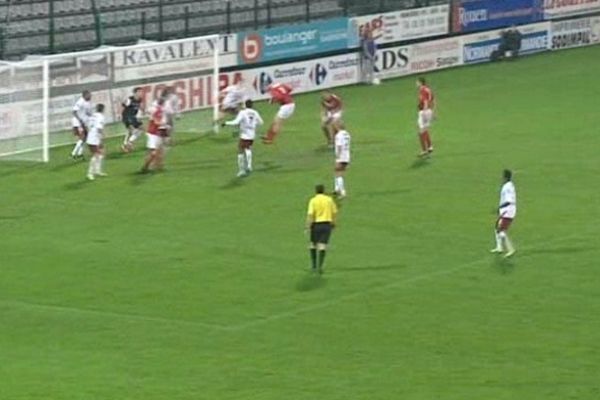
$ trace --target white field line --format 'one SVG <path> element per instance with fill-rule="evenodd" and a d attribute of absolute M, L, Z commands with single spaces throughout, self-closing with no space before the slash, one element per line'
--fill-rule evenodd
<path fill-rule="evenodd" d="M 492 260 L 495 256 L 490 254 L 484 257 L 450 268 L 441 269 L 437 271 L 410 277 L 406 279 L 394 281 L 389 284 L 356 291 L 330 300 L 261 318 L 239 324 L 227 325 L 150 316 L 81 308 L 75 307 L 43 304 L 18 300 L 0 300 L 0 304 L 15 307 L 61 312 L 99 317 L 124 319 L 134 321 L 152 322 L 222 331 L 237 332 L 262 325 L 270 322 L 293 317 L 306 313 L 329 307 L 339 303 L 355 299 L 373 293 L 382 292 L 416 282 L 435 277 L 449 275 L 459 271 L 471 268 L 481 263 Z M 570 235 L 553 241 L 549 241 L 524 248 L 518 249 L 516 257 L 521 253 L 527 254 L 527 249 L 534 250 L 541 245 L 545 248 L 569 241 L 579 235 Z"/>
<path fill-rule="evenodd" d="M 219 330 L 229 330 L 227 326 L 216 324 L 193 321 L 189 321 L 183 320 L 141 315 L 107 311 L 65 306 L 42 304 L 18 300 L 0 300 L 0 304 L 6 305 L 10 307 L 17 307 L 33 309 L 68 313 L 75 314 L 101 317 L 122 319 L 161 323 L 199 328 Z"/>

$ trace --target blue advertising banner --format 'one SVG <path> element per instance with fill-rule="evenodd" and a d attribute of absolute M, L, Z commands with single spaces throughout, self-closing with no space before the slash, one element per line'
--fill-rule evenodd
<path fill-rule="evenodd" d="M 453 4 L 453 32 L 457 33 L 496 29 L 516 25 L 528 24 L 542 21 L 544 16 L 544 7 L 543 0 L 456 0 Z"/>
<path fill-rule="evenodd" d="M 346 49 L 349 41 L 348 18 L 336 18 L 328 20 L 311 23 L 274 28 L 238 34 L 238 56 L 239 64 L 250 64 L 259 62 L 270 61 L 316 54 L 338 50 Z"/>

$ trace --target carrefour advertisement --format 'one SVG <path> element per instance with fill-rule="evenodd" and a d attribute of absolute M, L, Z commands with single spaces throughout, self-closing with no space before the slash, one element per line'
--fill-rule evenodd
<path fill-rule="evenodd" d="M 489 61 L 493 51 L 497 50 L 500 46 L 502 29 L 478 34 L 471 35 L 463 37 L 463 60 L 465 64 L 484 62 Z M 547 23 L 540 23 L 522 27 L 518 29 L 522 35 L 522 40 L 520 54 L 526 55 L 548 50 L 550 46 L 550 25 Z"/>
<path fill-rule="evenodd" d="M 453 33 L 470 32 L 493 29 L 514 25 L 528 24 L 542 21 L 544 16 L 543 0 L 458 0 L 453 3 Z"/>
<path fill-rule="evenodd" d="M 345 49 L 348 45 L 349 34 L 347 18 L 336 18 L 328 20 L 311 23 L 274 28 L 238 34 L 238 56 L 239 64 L 249 64 L 266 61 L 271 61 L 289 58 L 298 57 Z"/>

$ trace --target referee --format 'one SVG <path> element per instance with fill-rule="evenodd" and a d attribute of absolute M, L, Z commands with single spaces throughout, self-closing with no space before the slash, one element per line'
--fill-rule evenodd
<path fill-rule="evenodd" d="M 309 248 L 313 271 L 317 271 L 322 274 L 327 245 L 332 231 L 335 226 L 337 213 L 337 207 L 333 199 L 329 196 L 324 194 L 325 190 L 324 185 L 320 184 L 315 187 L 316 195 L 309 201 L 306 222 L 306 232 L 310 231 L 310 244 Z"/>

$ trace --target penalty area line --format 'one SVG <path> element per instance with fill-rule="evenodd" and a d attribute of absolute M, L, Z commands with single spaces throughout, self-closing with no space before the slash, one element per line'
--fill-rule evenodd
<path fill-rule="evenodd" d="M 493 260 L 496 255 L 490 254 L 486 257 L 464 263 L 454 267 L 419 275 L 402 280 L 399 280 L 386 285 L 374 287 L 340 296 L 331 300 L 265 317 L 237 325 L 233 325 L 226 327 L 227 330 L 234 331 L 240 331 L 262 325 L 266 323 L 287 318 L 292 318 L 298 315 L 314 311 L 332 306 L 341 302 L 352 300 L 370 294 L 380 292 L 384 292 L 390 289 L 401 287 L 408 284 L 429 279 L 435 277 L 449 275 L 459 271 L 466 270 L 487 261 Z M 548 241 L 530 246 L 523 249 L 517 249 L 516 257 L 518 258 L 520 253 L 526 255 L 528 250 L 534 250 L 541 246 L 548 247 L 572 240 L 580 235 L 570 235 L 553 241 Z"/>
<path fill-rule="evenodd" d="M 229 330 L 227 326 L 217 324 L 194 321 L 175 319 L 142 315 L 91 309 L 77 307 L 43 304 L 18 300 L 0 300 L 0 304 L 6 305 L 6 306 L 59 312 L 107 318 L 133 320 L 146 322 L 167 324 L 174 325 L 217 330 Z"/>

